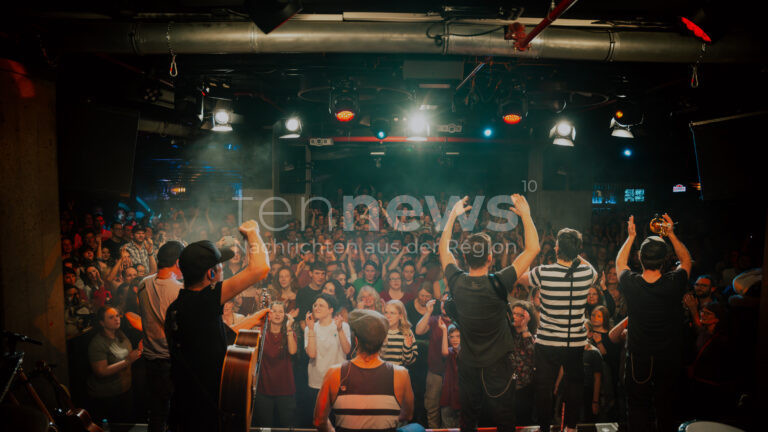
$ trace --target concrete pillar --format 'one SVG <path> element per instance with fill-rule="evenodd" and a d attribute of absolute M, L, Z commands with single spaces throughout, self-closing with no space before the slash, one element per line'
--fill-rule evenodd
<path fill-rule="evenodd" d="M 22 343 L 18 347 L 26 351 L 25 364 L 27 369 L 33 368 L 36 360 L 42 360 L 59 365 L 56 369 L 57 375 L 66 382 L 66 346 L 64 324 L 64 301 L 61 262 L 55 97 L 55 83 L 29 76 L 23 64 L 0 58 L 0 226 L 2 230 L 0 237 L 0 313 L 3 329 L 25 334 L 44 343 L 41 347 Z"/>

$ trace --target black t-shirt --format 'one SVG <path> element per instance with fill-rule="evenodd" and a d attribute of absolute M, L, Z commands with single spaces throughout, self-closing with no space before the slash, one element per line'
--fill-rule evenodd
<path fill-rule="evenodd" d="M 213 414 L 212 421 L 216 421 L 216 409 L 218 404 L 219 384 L 227 346 L 225 335 L 225 325 L 222 320 L 222 307 L 221 302 L 222 282 L 197 292 L 186 289 L 180 290 L 178 297 L 167 309 L 165 328 L 171 359 L 171 375 L 174 386 L 174 400 L 186 420 L 186 416 L 209 417 L 200 409 Z"/>
<path fill-rule="evenodd" d="M 459 355 L 460 361 L 474 367 L 486 367 L 492 365 L 502 356 L 514 349 L 514 341 L 508 323 L 507 314 L 509 308 L 506 300 L 502 300 L 494 289 L 488 276 L 470 276 L 453 264 L 449 264 L 445 270 L 445 276 L 453 296 L 458 311 L 461 336 L 461 347 Z M 517 273 L 512 265 L 495 274 L 499 281 L 508 292 L 517 280 Z"/>
<path fill-rule="evenodd" d="M 120 258 L 120 249 L 126 242 L 122 240 L 119 240 L 114 237 L 111 237 L 102 243 L 102 246 L 107 248 L 110 252 L 111 259 L 116 260 Z"/>
<path fill-rule="evenodd" d="M 296 320 L 301 321 L 305 320 L 306 313 L 312 311 L 312 307 L 315 301 L 319 296 L 322 292 L 322 289 L 318 290 L 315 290 L 309 285 L 299 289 L 296 296 L 296 304 L 299 310 L 299 314 Z"/>
<path fill-rule="evenodd" d="M 619 289 L 625 298 L 628 312 L 628 351 L 632 353 L 676 358 L 680 357 L 682 345 L 683 314 L 682 299 L 687 287 L 688 273 L 683 269 L 677 269 L 662 275 L 660 279 L 653 283 L 646 282 L 640 274 L 625 269 L 619 277 Z"/>

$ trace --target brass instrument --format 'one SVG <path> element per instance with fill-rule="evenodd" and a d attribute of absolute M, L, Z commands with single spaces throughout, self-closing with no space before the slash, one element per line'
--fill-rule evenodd
<path fill-rule="evenodd" d="M 656 214 L 654 218 L 650 222 L 650 230 L 654 233 L 661 236 L 667 236 L 668 232 L 672 227 L 672 225 L 666 222 L 657 214 Z"/>

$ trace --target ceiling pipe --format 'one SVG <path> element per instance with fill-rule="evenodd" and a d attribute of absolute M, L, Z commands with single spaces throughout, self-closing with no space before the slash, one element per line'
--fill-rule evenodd
<path fill-rule="evenodd" d="M 140 118 L 138 124 L 138 131 L 168 136 L 187 137 L 192 134 L 192 128 L 181 124 L 155 120 L 152 119 Z"/>
<path fill-rule="evenodd" d="M 521 40 L 517 41 L 515 44 L 515 48 L 521 51 L 525 51 L 528 47 L 529 43 L 541 32 L 548 27 L 557 19 L 573 4 L 578 0 L 563 0 L 549 13 L 548 13 L 536 27 Z"/>
<path fill-rule="evenodd" d="M 435 23 L 329 22 L 291 20 L 266 36 L 251 22 L 131 23 L 86 22 L 68 26 L 55 38 L 64 52 L 129 54 L 138 55 L 168 55 L 171 49 L 177 54 L 264 54 L 287 53 L 381 53 L 488 56 L 614 62 L 705 63 L 745 63 L 758 61 L 762 56 L 760 44 L 744 36 L 730 35 L 711 45 L 706 45 L 692 37 L 672 32 L 604 30 L 551 26 L 535 38 L 525 52 L 514 49 L 514 40 L 505 40 L 502 30 L 478 36 L 457 36 L 486 32 L 494 27 L 475 25 L 445 25 L 448 31 L 441 36 L 442 44 L 426 36 L 428 28 L 435 35 Z"/>

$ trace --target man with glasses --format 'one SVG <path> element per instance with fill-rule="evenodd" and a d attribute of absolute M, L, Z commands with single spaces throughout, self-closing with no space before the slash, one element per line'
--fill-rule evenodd
<path fill-rule="evenodd" d="M 700 275 L 694 284 L 694 290 L 686 294 L 683 298 L 683 302 L 690 314 L 691 322 L 699 329 L 702 325 L 700 318 L 700 314 L 704 305 L 711 302 L 717 302 L 721 300 L 715 292 L 716 287 L 713 283 L 712 277 L 708 275 Z"/>
<path fill-rule="evenodd" d="M 122 223 L 118 222 L 114 222 L 111 227 L 111 237 L 107 240 L 102 243 L 102 246 L 108 248 L 110 252 L 110 256 L 116 258 L 120 256 L 120 249 L 126 242 L 124 238 L 124 228 Z"/>

